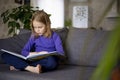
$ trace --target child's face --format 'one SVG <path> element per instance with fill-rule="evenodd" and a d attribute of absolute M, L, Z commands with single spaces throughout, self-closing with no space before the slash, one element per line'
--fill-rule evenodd
<path fill-rule="evenodd" d="M 43 35 L 45 32 L 46 29 L 45 26 L 46 28 L 45 24 L 41 23 L 43 22 L 39 22 L 35 20 L 33 22 L 33 28 L 36 34 L 37 33 L 39 35 Z"/>

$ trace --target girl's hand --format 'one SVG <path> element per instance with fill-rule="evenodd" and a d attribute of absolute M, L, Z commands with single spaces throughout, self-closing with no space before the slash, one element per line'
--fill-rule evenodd
<path fill-rule="evenodd" d="M 38 54 L 38 52 L 30 52 L 28 56 L 32 56 L 33 55 Z"/>
<path fill-rule="evenodd" d="M 47 51 L 40 51 L 42 52 L 38 52 L 38 54 L 47 54 L 49 52 Z"/>
<path fill-rule="evenodd" d="M 45 51 L 40 51 L 42 52 L 30 52 L 28 56 L 31 56 L 37 54 L 47 54 L 49 52 Z"/>

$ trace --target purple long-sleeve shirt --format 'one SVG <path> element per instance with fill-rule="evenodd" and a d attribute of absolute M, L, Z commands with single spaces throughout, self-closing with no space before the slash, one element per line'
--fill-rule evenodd
<path fill-rule="evenodd" d="M 39 38 L 35 39 L 34 40 L 34 36 L 31 36 L 29 40 L 22 50 L 21 54 L 24 56 L 30 55 L 29 54 L 29 53 L 31 49 L 33 46 L 33 44 L 35 48 L 35 52 L 46 51 L 50 52 L 53 51 L 57 51 L 58 53 L 59 54 L 64 55 L 64 50 L 63 49 L 62 42 L 59 36 L 56 32 L 52 32 L 52 36 L 49 38 L 48 38 L 44 36 L 39 36 Z"/>

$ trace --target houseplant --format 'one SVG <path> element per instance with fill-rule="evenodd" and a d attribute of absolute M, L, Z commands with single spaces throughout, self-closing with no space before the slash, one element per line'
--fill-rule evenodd
<path fill-rule="evenodd" d="M 112 78 L 111 77 L 112 72 L 118 63 L 118 61 L 120 58 L 120 48 L 119 50 L 120 46 L 120 19 L 118 18 L 117 22 L 118 21 L 116 25 L 114 30 L 111 32 L 111 37 L 110 35 L 109 41 L 107 47 L 107 48 L 103 57 L 100 62 L 100 63 L 92 76 L 90 80 L 112 80 L 108 78 Z M 110 10 L 112 7 L 112 6 L 115 2 L 116 1 L 118 0 L 111 0 L 110 4 L 108 6 L 105 11 L 104 13 L 103 11 L 103 14 L 100 18 L 97 24 L 97 26 L 102 22 L 106 15 Z"/>
<path fill-rule="evenodd" d="M 64 22 L 66 27 L 71 27 L 72 25 L 72 20 L 70 19 L 66 19 L 65 22 Z"/>
<path fill-rule="evenodd" d="M 29 5 L 22 5 L 20 6 L 15 8 L 9 9 L 2 13 L 1 16 L 3 20 L 3 23 L 8 25 L 9 30 L 8 33 L 9 34 L 13 33 L 11 34 L 16 35 L 18 29 L 19 31 L 20 28 L 29 29 L 30 29 L 30 20 L 32 16 L 32 14 L 36 11 L 31 8 L 34 8 Z M 37 9 L 39 8 L 37 7 L 36 7 Z"/>

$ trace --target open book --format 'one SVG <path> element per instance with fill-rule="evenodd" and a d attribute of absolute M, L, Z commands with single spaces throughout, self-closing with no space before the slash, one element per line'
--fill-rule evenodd
<path fill-rule="evenodd" d="M 45 58 L 45 57 L 54 55 L 59 56 L 63 56 L 59 54 L 58 55 L 57 51 L 54 51 L 46 53 L 37 54 L 31 55 L 26 57 L 20 54 L 13 52 L 3 49 L 1 49 L 2 52 L 6 52 L 7 53 L 15 56 L 21 58 L 25 60 L 27 60 L 31 61 L 40 59 Z"/>

